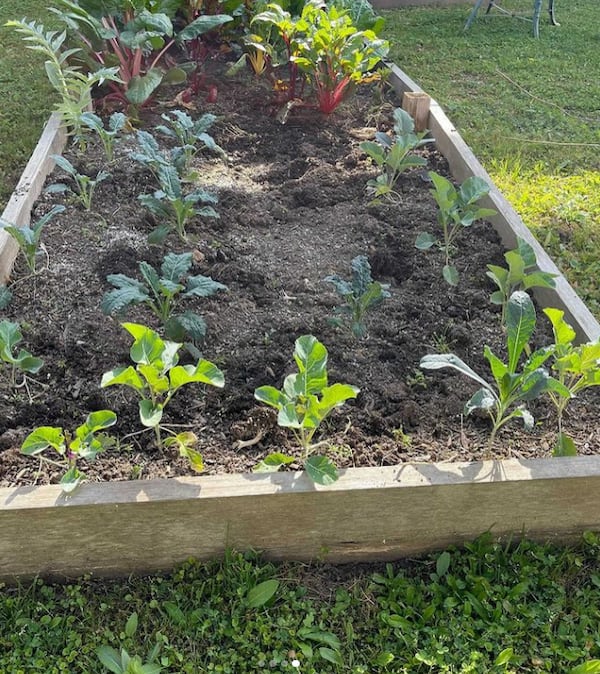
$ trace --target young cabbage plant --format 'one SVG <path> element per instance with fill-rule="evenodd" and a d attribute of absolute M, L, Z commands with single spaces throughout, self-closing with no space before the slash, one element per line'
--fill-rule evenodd
<path fill-rule="evenodd" d="M 161 166 L 158 170 L 158 176 L 161 188 L 152 194 L 143 194 L 138 196 L 138 200 L 155 216 L 164 221 L 150 233 L 148 239 L 150 243 L 158 244 L 162 243 L 171 231 L 175 230 L 181 240 L 188 243 L 186 227 L 190 220 L 196 216 L 218 218 L 218 214 L 210 204 L 215 204 L 219 201 L 216 196 L 202 189 L 195 190 L 187 194 L 183 192 L 181 179 L 176 169 L 172 166 Z"/>
<path fill-rule="evenodd" d="M 435 189 L 430 190 L 438 205 L 438 221 L 442 227 L 443 237 L 440 241 L 429 233 L 424 232 L 418 235 L 415 245 L 419 250 L 426 250 L 435 245 L 445 254 L 445 262 L 443 268 L 443 276 L 447 283 L 454 286 L 458 284 L 458 271 L 451 263 L 451 256 L 455 241 L 462 229 L 469 227 L 477 220 L 495 215 L 496 211 L 492 209 L 481 208 L 476 204 L 482 198 L 489 193 L 489 185 L 482 178 L 475 176 L 467 178 L 457 190 L 450 181 L 431 170 L 428 174 L 433 183 Z"/>
<path fill-rule="evenodd" d="M 344 317 L 350 320 L 350 331 L 358 339 L 364 338 L 367 333 L 365 318 L 368 311 L 382 303 L 385 299 L 390 297 L 389 284 L 382 284 L 372 279 L 370 265 L 366 256 L 360 254 L 351 261 L 352 281 L 347 281 L 336 274 L 325 277 L 325 281 L 333 284 L 336 290 L 344 301 L 343 305 L 336 307 L 335 313 L 339 315 L 331 321 L 335 326 L 342 327 L 345 323 Z"/>
<path fill-rule="evenodd" d="M 426 159 L 413 153 L 419 148 L 434 141 L 426 138 L 427 130 L 415 134 L 414 122 L 411 116 L 401 108 L 396 108 L 393 113 L 394 123 L 394 137 L 390 138 L 387 133 L 377 132 L 375 136 L 376 141 L 365 141 L 360 144 L 361 150 L 367 154 L 382 171 L 376 178 L 368 181 L 367 186 L 369 192 L 373 194 L 375 203 L 381 198 L 396 202 L 400 197 L 394 188 L 401 174 L 411 168 L 422 167 L 427 164 Z"/>
<path fill-rule="evenodd" d="M 30 352 L 18 346 L 23 339 L 19 323 L 12 322 L 8 320 L 2 320 L 0 323 L 0 360 L 10 366 L 10 378 L 12 386 L 17 387 L 26 386 L 27 378 L 27 374 L 36 374 L 43 367 L 43 359 L 33 356 Z M 23 373 L 23 380 L 17 383 L 17 372 Z"/>
<path fill-rule="evenodd" d="M 130 349 L 130 356 L 135 365 L 120 367 L 105 373 L 102 377 L 101 388 L 116 385 L 123 385 L 132 388 L 139 397 L 139 416 L 143 427 L 154 430 L 157 446 L 161 449 L 165 446 L 175 445 L 181 455 L 188 459 L 194 470 L 201 471 L 203 466 L 201 454 L 193 448 L 198 438 L 193 433 L 185 432 L 177 434 L 161 424 L 164 411 L 177 391 L 183 386 L 192 383 L 201 383 L 221 388 L 224 384 L 223 373 L 211 362 L 201 359 L 194 365 L 179 365 L 179 351 L 183 344 L 164 340 L 154 331 L 143 325 L 132 323 L 123 323 L 122 327 L 135 339 Z M 163 441 L 161 430 L 165 431 L 171 436 Z"/>
<path fill-rule="evenodd" d="M 123 274 L 112 274 L 106 278 L 116 288 L 105 294 L 101 304 L 102 311 L 107 314 L 120 314 L 130 306 L 142 303 L 146 304 L 161 321 L 164 327 L 167 338 L 176 341 L 184 341 L 185 337 L 194 342 L 202 342 L 206 332 L 206 325 L 202 317 L 195 312 L 189 311 L 178 313 L 177 308 L 180 301 L 194 297 L 209 297 L 221 290 L 227 290 L 226 286 L 203 275 L 188 275 L 192 264 L 192 253 L 175 254 L 170 252 L 164 258 L 159 272 L 147 262 L 139 262 L 139 268 L 143 281 L 139 281 Z"/>
<path fill-rule="evenodd" d="M 83 128 L 96 133 L 102 144 L 105 154 L 107 162 L 110 163 L 114 160 L 114 150 L 116 141 L 119 135 L 126 127 L 128 123 L 128 119 L 126 115 L 120 112 L 116 112 L 111 115 L 108 121 L 108 125 L 106 128 L 102 119 L 94 113 L 89 111 L 83 113 L 81 117 L 81 123 Z M 85 138 L 82 138 L 82 142 L 85 142 Z"/>
<path fill-rule="evenodd" d="M 551 273 L 538 270 L 536 256 L 534 251 L 530 244 L 518 236 L 516 249 L 509 251 L 504 255 L 508 268 L 492 265 L 487 265 L 488 271 L 486 275 L 495 283 L 498 288 L 490 297 L 491 303 L 502 306 L 501 323 L 504 324 L 506 309 L 509 297 L 517 290 L 528 290 L 535 287 L 554 288 L 555 284 L 553 279 L 557 276 Z"/>
<path fill-rule="evenodd" d="M 27 436 L 21 448 L 21 452 L 26 455 L 39 457 L 40 462 L 44 462 L 64 468 L 65 471 L 60 480 L 60 484 L 64 493 L 71 493 L 81 482 L 85 478 L 85 474 L 77 467 L 80 459 L 91 461 L 101 452 L 114 445 L 114 440 L 100 432 L 116 424 L 116 413 L 109 410 L 100 410 L 89 414 L 84 424 L 76 428 L 74 434 L 60 427 L 39 427 Z M 49 458 L 41 453 L 48 449 L 52 449 L 59 456 L 58 460 Z"/>
<path fill-rule="evenodd" d="M 564 388 L 548 391 L 550 397 L 557 410 L 558 424 L 558 435 L 554 453 L 558 456 L 576 455 L 577 451 L 574 441 L 563 432 L 563 418 L 565 410 L 570 400 L 587 388 L 600 385 L 600 341 L 574 345 L 576 334 L 574 330 L 564 319 L 564 312 L 555 308 L 548 308 L 543 311 L 552 323 L 555 343 L 552 348 L 552 357 L 551 368 L 557 380 L 562 384 Z"/>
<path fill-rule="evenodd" d="M 467 415 L 476 410 L 483 410 L 491 419 L 493 426 L 490 438 L 491 446 L 499 429 L 512 419 L 521 418 L 526 429 L 530 430 L 533 426 L 534 420 L 530 412 L 526 409 L 525 404 L 546 392 L 552 391 L 562 394 L 568 392 L 565 386 L 551 377 L 546 369 L 542 367 L 551 355 L 552 348 L 541 349 L 526 357 L 519 371 L 519 362 L 528 349 L 528 344 L 536 325 L 535 309 L 529 295 L 523 291 L 517 291 L 511 295 L 507 305 L 506 319 L 508 363 L 504 362 L 492 352 L 489 346 L 485 346 L 484 355 L 489 364 L 495 385 L 491 384 L 475 372 L 455 354 L 434 354 L 423 357 L 419 366 L 424 369 L 453 368 L 482 385 L 464 406 Z"/>
<path fill-rule="evenodd" d="M 110 177 L 109 173 L 103 170 L 99 171 L 95 178 L 78 172 L 71 162 L 65 158 L 59 155 L 50 155 L 56 164 L 74 180 L 75 189 L 64 183 L 56 183 L 49 186 L 45 191 L 52 193 L 70 192 L 77 198 L 87 211 L 91 211 L 91 205 L 94 192 L 98 184 Z"/>
<path fill-rule="evenodd" d="M 327 456 L 314 454 L 316 450 L 327 442 L 312 443 L 314 436 L 321 424 L 333 410 L 358 395 L 359 389 L 354 386 L 337 383 L 328 386 L 327 360 L 329 356 L 324 345 L 311 335 L 305 335 L 298 338 L 295 343 L 294 357 L 299 372 L 287 375 L 281 390 L 271 386 L 262 386 L 256 389 L 254 395 L 256 399 L 278 410 L 278 425 L 290 429 L 302 449 L 302 461 L 309 477 L 316 483 L 326 485 L 338 480 L 337 468 Z M 254 469 L 259 472 L 276 471 L 282 466 L 294 461 L 296 457 L 275 453 L 268 456 Z"/>
<path fill-rule="evenodd" d="M 36 273 L 36 262 L 38 257 L 44 248 L 40 241 L 43 228 L 55 215 L 64 211 L 65 207 L 61 205 L 55 205 L 52 209 L 33 224 L 18 226 L 5 221 L 0 218 L 0 227 L 6 231 L 15 239 L 19 246 L 20 250 L 24 257 L 29 270 L 34 276 Z"/>
<path fill-rule="evenodd" d="M 182 110 L 173 110 L 170 117 L 167 113 L 160 116 L 168 123 L 157 126 L 156 130 L 170 138 L 175 140 L 180 144 L 172 151 L 183 155 L 182 165 L 184 174 L 188 174 L 192 160 L 201 149 L 205 148 L 222 157 L 226 156 L 224 150 L 217 144 L 212 136 L 207 133 L 217 119 L 215 115 L 207 113 L 195 120 Z"/>

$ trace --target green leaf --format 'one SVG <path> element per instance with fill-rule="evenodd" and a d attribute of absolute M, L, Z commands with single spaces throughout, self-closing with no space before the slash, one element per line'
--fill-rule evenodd
<path fill-rule="evenodd" d="M 455 369 L 479 383 L 487 389 L 491 389 L 490 384 L 473 371 L 468 365 L 454 354 L 431 354 L 425 356 L 421 359 L 419 367 L 427 369 L 439 369 L 447 367 Z"/>
<path fill-rule="evenodd" d="M 450 265 L 444 265 L 443 267 L 442 274 L 444 279 L 449 285 L 454 286 L 458 285 L 459 275 L 457 270 L 454 266 Z"/>
<path fill-rule="evenodd" d="M 271 579 L 260 583 L 251 589 L 249 591 L 246 598 L 246 604 L 248 608 L 259 608 L 268 602 L 275 594 L 279 586 L 279 581 L 275 579 Z"/>
<path fill-rule="evenodd" d="M 4 285 L 0 285 L 0 309 L 6 308 L 12 300 L 13 296 L 12 292 Z"/>
<path fill-rule="evenodd" d="M 600 660 L 590 660 L 579 665 L 573 668 L 569 672 L 569 674 L 600 674 Z"/>
<path fill-rule="evenodd" d="M 563 432 L 558 432 L 557 443 L 553 451 L 553 455 L 558 457 L 573 456 L 577 456 L 577 448 L 573 440 Z"/>
<path fill-rule="evenodd" d="M 200 35 L 215 29 L 228 22 L 232 21 L 233 17 L 226 15 L 214 15 L 204 14 L 199 17 L 190 23 L 182 30 L 177 34 L 176 41 L 180 43 L 194 39 Z"/>
<path fill-rule="evenodd" d="M 126 92 L 126 96 L 129 101 L 135 105 L 142 105 L 149 99 L 161 83 L 163 78 L 163 73 L 155 67 L 142 76 L 135 76 L 131 78 Z"/>
<path fill-rule="evenodd" d="M 302 377 L 298 379 L 302 383 L 300 392 L 308 394 L 311 393 L 319 393 L 327 384 L 327 374 L 326 367 L 328 355 L 326 347 L 312 335 L 304 335 L 297 339 L 295 343 L 294 358 L 298 366 L 299 372 Z"/>
<path fill-rule="evenodd" d="M 136 363 L 149 364 L 161 358 L 165 347 L 165 343 L 155 331 L 141 324 L 127 323 L 121 324 L 134 338 L 134 342 L 130 350 L 130 357 Z"/>
<path fill-rule="evenodd" d="M 339 652 L 330 648 L 324 647 L 319 647 L 318 651 L 323 659 L 339 666 L 343 666 L 343 661 Z"/>
<path fill-rule="evenodd" d="M 227 290 L 228 287 L 214 280 L 210 277 L 200 275 L 196 275 L 188 278 L 184 296 L 209 297 L 221 290 Z"/>
<path fill-rule="evenodd" d="M 292 463 L 295 459 L 295 457 L 277 453 L 271 453 L 262 460 L 253 468 L 253 472 L 261 473 L 264 472 L 275 472 L 282 466 Z"/>
<path fill-rule="evenodd" d="M 84 477 L 84 476 L 76 466 L 71 466 L 61 478 L 60 483 L 62 491 L 68 494 L 73 492 L 79 485 Z"/>
<path fill-rule="evenodd" d="M 174 602 L 170 601 L 166 601 L 161 605 L 167 613 L 171 621 L 176 625 L 180 626 L 186 624 L 186 620 L 185 615 L 179 606 Z"/>
<path fill-rule="evenodd" d="M 90 432 L 94 433 L 112 426 L 116 423 L 117 416 L 112 410 L 100 410 L 91 413 L 87 416 L 85 425 L 78 428 L 77 431 L 81 430 L 86 433 Z"/>
<path fill-rule="evenodd" d="M 315 455 L 308 458 L 305 463 L 305 470 L 313 482 L 326 486 L 331 484 L 338 480 L 339 476 L 336 467 L 328 457 L 319 455 Z"/>
<path fill-rule="evenodd" d="M 374 659 L 373 664 L 380 667 L 384 667 L 390 664 L 394 661 L 395 657 L 393 653 L 387 652 L 382 652 Z"/>
<path fill-rule="evenodd" d="M 438 556 L 436 564 L 436 573 L 439 578 L 443 577 L 447 572 L 449 568 L 451 560 L 451 556 L 449 552 L 445 551 Z"/>
<path fill-rule="evenodd" d="M 255 390 L 254 395 L 255 399 L 277 409 L 279 409 L 288 402 L 288 398 L 280 391 L 274 387 L 265 385 L 260 387 Z"/>
<path fill-rule="evenodd" d="M 138 616 L 136 612 L 133 612 L 129 617 L 126 623 L 125 628 L 125 632 L 126 636 L 131 637 L 135 634 L 138 626 Z"/>
<path fill-rule="evenodd" d="M 121 367 L 105 373 L 102 375 L 101 384 L 100 383 L 101 388 L 113 385 L 126 385 L 138 391 L 142 391 L 144 388 L 144 383 L 133 366 L 129 366 L 127 367 Z"/>
<path fill-rule="evenodd" d="M 38 427 L 26 437 L 21 448 L 21 453 L 28 455 L 35 455 L 41 452 L 48 447 L 52 447 L 61 454 L 64 454 L 65 448 L 65 439 L 62 428 L 57 427 Z"/>
<path fill-rule="evenodd" d="M 494 666 L 499 666 L 508 665 L 512 659 L 514 655 L 513 648 L 509 647 L 501 651 L 494 662 Z"/>
<path fill-rule="evenodd" d="M 467 402 L 465 405 L 465 414 L 471 414 L 474 410 L 479 409 L 486 411 L 493 409 L 497 404 L 497 398 L 489 388 L 483 387 L 477 391 Z"/>
<path fill-rule="evenodd" d="M 162 418 L 163 412 L 162 405 L 158 404 L 157 405 L 153 404 L 151 400 L 143 399 L 139 401 L 139 414 L 141 422 L 145 427 L 153 428 L 159 425 Z"/>
<path fill-rule="evenodd" d="M 415 247 L 420 250 L 426 250 L 432 247 L 436 243 L 436 239 L 430 234 L 426 232 L 421 232 L 417 237 L 415 241 Z"/>
<path fill-rule="evenodd" d="M 521 355 L 529 342 L 535 328 L 536 320 L 535 309 L 532 300 L 526 292 L 522 291 L 516 291 L 510 297 L 507 306 L 506 317 L 507 339 L 507 344 L 509 359 L 508 366 L 509 372 L 515 373 Z"/>
<path fill-rule="evenodd" d="M 121 665 L 121 658 L 119 653 L 114 648 L 104 645 L 96 649 L 96 654 L 102 665 L 107 669 L 114 674 L 124 674 Z"/>
<path fill-rule="evenodd" d="M 224 376 L 222 371 L 214 364 L 207 360 L 200 360 L 195 367 L 191 365 L 173 367 L 169 373 L 169 378 L 172 390 L 176 390 L 183 385 L 194 382 L 206 384 L 221 388 L 224 386 Z"/>

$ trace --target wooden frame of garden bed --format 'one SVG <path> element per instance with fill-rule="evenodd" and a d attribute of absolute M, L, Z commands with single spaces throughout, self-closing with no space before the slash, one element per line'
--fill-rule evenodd
<path fill-rule="evenodd" d="M 67 498 L 58 486 L 0 488 L 0 579 L 7 581 L 39 575 L 54 578 L 72 577 L 86 573 L 114 576 L 168 569 L 191 556 L 203 559 L 221 556 L 226 549 L 259 549 L 270 559 L 322 559 L 333 562 L 370 561 L 413 555 L 467 541 L 488 530 L 499 538 L 526 536 L 539 540 L 572 541 L 587 529 L 600 529 L 600 509 L 594 499 L 600 488 L 600 456 L 573 458 L 400 465 L 393 467 L 348 469 L 341 472 L 339 481 L 327 488 L 315 486 L 303 473 L 229 475 L 85 484 Z M 50 120 L 3 217 L 23 225 L 52 165 L 49 155 L 61 151 L 65 138 L 54 115 Z M 430 102 L 429 126 L 457 181 L 477 174 L 492 182 L 436 102 Z M 535 247 L 540 269 L 559 272 L 496 188 L 491 188 L 490 203 L 499 213 L 493 221 L 507 246 L 512 247 L 519 235 Z M 600 326 L 561 275 L 555 293 L 541 297 L 541 302 L 564 309 L 583 340 L 600 337 Z M 11 245 L 0 247 L 0 277 L 8 278 L 17 251 Z M 421 89 L 394 65 L 391 80 L 399 93 Z"/>

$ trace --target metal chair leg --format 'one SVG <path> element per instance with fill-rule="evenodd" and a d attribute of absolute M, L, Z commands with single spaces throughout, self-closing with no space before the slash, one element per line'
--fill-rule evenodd
<path fill-rule="evenodd" d="M 535 0 L 534 4 L 533 21 L 533 34 L 535 38 L 539 38 L 539 21 L 541 12 L 542 4 L 542 0 Z"/>
<path fill-rule="evenodd" d="M 474 21 L 476 17 L 480 7 L 484 0 L 477 0 L 474 6 L 464 27 L 464 31 L 468 30 Z"/>
<path fill-rule="evenodd" d="M 558 26 L 560 25 L 556 20 L 554 10 L 554 0 L 549 0 L 548 11 L 549 11 L 551 24 L 554 26 Z"/>

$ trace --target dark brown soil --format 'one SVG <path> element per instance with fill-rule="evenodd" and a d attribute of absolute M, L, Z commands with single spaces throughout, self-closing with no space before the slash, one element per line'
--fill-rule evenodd
<path fill-rule="evenodd" d="M 110 451 L 84 469 L 91 479 L 122 479 L 191 473 L 187 462 L 154 446 L 152 432 L 140 433 L 136 396 L 121 387 L 99 389 L 103 372 L 128 363 L 129 338 L 116 319 L 105 317 L 99 307 L 110 272 L 137 276 L 137 263 L 144 259 L 158 266 L 166 250 L 197 250 L 194 272 L 209 275 L 228 286 L 228 292 L 187 305 L 204 316 L 209 326 L 202 354 L 225 370 L 226 384 L 223 390 L 190 385 L 178 392 L 164 418 L 172 426 L 189 428 L 198 435 L 207 473 L 249 470 L 270 451 L 295 451 L 288 434 L 276 426 L 274 412 L 256 405 L 252 391 L 262 384 L 280 385 L 291 369 L 294 340 L 311 332 L 328 347 L 330 380 L 354 384 L 362 389 L 358 399 L 334 414 L 324 430 L 335 446 L 338 466 L 369 466 L 416 461 L 467 460 L 491 455 L 525 457 L 550 455 L 556 428 L 552 406 L 541 400 L 530 406 L 538 422 L 534 433 L 524 433 L 515 421 L 500 432 L 492 452 L 488 447 L 489 420 L 462 416 L 463 404 L 478 386 L 460 375 L 444 371 L 424 375 L 417 368 L 423 354 L 450 349 L 487 377 L 484 344 L 503 354 L 499 312 L 488 300 L 492 288 L 485 274 L 487 263 L 503 264 L 503 249 L 491 225 L 481 222 L 463 233 L 454 259 L 462 280 L 456 289 L 441 280 L 441 254 L 419 252 L 413 245 L 419 231 L 437 232 L 436 211 L 425 170 L 405 174 L 399 182 L 400 203 L 370 206 L 364 185 L 375 173 L 358 144 L 389 124 L 392 105 L 374 107 L 369 90 L 362 90 L 329 119 L 309 110 L 297 112 L 282 126 L 271 113 L 269 90 L 245 76 L 220 83 L 217 103 L 197 102 L 197 114 L 209 111 L 220 115 L 212 133 L 230 158 L 227 163 L 207 155 L 198 159 L 200 181 L 219 195 L 220 220 L 197 220 L 188 229 L 193 244 L 186 247 L 173 234 L 164 247 L 149 246 L 145 238 L 155 224 L 136 200 L 138 194 L 156 189 L 151 174 L 126 157 L 135 142 L 131 136 L 120 144 L 110 179 L 99 186 L 90 214 L 74 202 L 46 228 L 43 238 L 50 264 L 35 278 L 24 278 L 25 268 L 19 260 L 14 275 L 14 301 L 2 314 L 24 326 L 26 348 L 45 359 L 45 366 L 29 385 L 31 404 L 24 388 L 13 390 L 5 380 L 0 391 L 0 485 L 56 481 L 61 473 L 45 466 L 38 475 L 38 462 L 17 453 L 22 440 L 37 425 L 77 426 L 93 410 L 108 408 L 117 411 L 120 451 Z M 375 280 L 391 284 L 392 297 L 370 315 L 368 338 L 358 341 L 328 323 L 339 298 L 323 279 L 332 272 L 349 278 L 351 259 L 360 254 L 369 256 Z M 595 453 L 600 447 L 597 397 L 586 395 L 572 403 L 565 424 L 582 453 Z M 92 145 L 84 155 L 68 154 L 80 171 L 94 174 L 102 165 L 102 153 Z M 44 195 L 34 209 L 37 218 L 63 197 L 59 195 Z M 443 157 L 427 150 L 428 170 L 448 172 Z M 139 307 L 126 318 L 159 327 L 151 313 Z M 542 316 L 535 346 L 550 343 L 549 331 Z M 240 451 L 239 441 L 253 440 L 260 432 L 262 439 Z M 156 110 L 146 122 L 157 124 Z"/>

